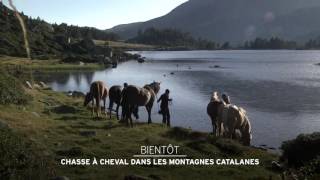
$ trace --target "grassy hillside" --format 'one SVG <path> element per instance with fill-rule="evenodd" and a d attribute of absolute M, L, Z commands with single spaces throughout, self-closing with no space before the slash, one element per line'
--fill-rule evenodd
<path fill-rule="evenodd" d="M 272 161 L 277 160 L 277 156 L 269 154 L 265 151 L 243 146 L 230 140 L 215 138 L 208 134 L 195 132 L 180 128 L 168 128 L 159 124 L 148 125 L 143 123 L 136 123 L 134 128 L 128 128 L 113 118 L 109 120 L 105 118 L 99 119 L 92 118 L 90 110 L 82 106 L 83 98 L 72 98 L 64 94 L 42 89 L 24 89 L 25 93 L 33 98 L 28 104 L 20 105 L 0 105 L 0 119 L 2 123 L 7 125 L 10 131 L 2 131 L 3 136 L 8 137 L 12 133 L 22 141 L 10 140 L 1 145 L 7 153 L 0 153 L 0 159 L 18 158 L 24 149 L 37 159 L 20 170 L 24 172 L 22 177 L 32 177 L 28 172 L 31 167 L 35 168 L 32 172 L 41 171 L 43 175 L 51 177 L 60 176 L 66 176 L 72 179 L 121 179 L 129 175 L 135 175 L 157 179 L 210 179 L 214 177 L 218 179 L 267 179 L 271 178 L 276 179 L 280 177 L 277 173 L 270 171 Z M 167 145 L 169 144 L 181 146 L 180 153 L 185 154 L 192 158 L 259 158 L 261 164 L 257 166 L 219 166 L 207 167 L 185 166 L 119 166 L 63 166 L 59 163 L 61 158 L 131 158 L 135 154 L 139 154 L 141 145 Z M 17 171 L 13 171 L 3 168 L 1 173 L 17 179 L 20 175 Z M 12 154 L 6 147 L 10 147 L 17 150 Z M 41 160 L 36 157 L 46 159 L 46 165 L 41 164 Z M 19 169 L 19 165 L 13 164 L 10 169 Z"/>

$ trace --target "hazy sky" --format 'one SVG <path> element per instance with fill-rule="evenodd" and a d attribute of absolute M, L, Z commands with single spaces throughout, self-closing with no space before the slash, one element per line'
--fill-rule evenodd
<path fill-rule="evenodd" d="M 96 27 L 100 29 L 106 29 L 119 24 L 124 24 L 133 22 L 144 21 L 158 17 L 166 14 L 182 3 L 188 0 L 13 0 L 19 11 L 23 11 L 27 15 L 34 17 L 38 17 L 52 23 L 59 23 L 64 22 L 75 25 Z M 1 0 L 6 4 L 7 4 L 7 0 Z"/>

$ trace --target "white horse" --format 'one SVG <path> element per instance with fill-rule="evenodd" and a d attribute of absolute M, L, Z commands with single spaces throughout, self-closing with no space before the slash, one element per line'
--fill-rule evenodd
<path fill-rule="evenodd" d="M 225 106 L 224 102 L 219 99 L 218 94 L 217 92 L 213 92 L 211 97 L 210 101 L 207 106 L 207 113 L 209 116 L 211 120 L 213 129 L 213 134 L 216 136 L 220 136 L 222 135 L 221 124 L 222 123 L 221 120 L 223 119 L 219 118 L 220 113 L 223 109 L 224 105 Z"/>
<path fill-rule="evenodd" d="M 220 112 L 219 113 L 218 118 L 222 118 L 220 120 L 222 123 L 223 128 L 223 133 L 224 137 L 230 138 L 232 139 L 236 139 L 237 135 L 236 134 L 236 130 L 239 130 L 241 134 L 240 140 L 244 145 L 249 146 L 252 138 L 251 127 L 250 121 L 249 120 L 244 109 L 241 108 L 231 104 L 227 104 L 229 105 L 221 105 L 223 106 Z"/>

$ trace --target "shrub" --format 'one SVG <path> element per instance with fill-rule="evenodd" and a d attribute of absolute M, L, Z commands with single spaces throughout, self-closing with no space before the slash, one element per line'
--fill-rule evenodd
<path fill-rule="evenodd" d="M 28 142 L 23 139 L 11 130 L 5 127 L 0 127 L 0 163 L 0 179 L 45 179 L 49 174 L 48 164 L 46 160 L 37 155 L 34 150 L 30 142 Z"/>
<path fill-rule="evenodd" d="M 317 158 L 313 160 L 305 166 L 301 167 L 299 171 L 300 171 L 301 175 L 302 176 L 304 177 L 309 176 L 307 177 L 319 176 L 320 174 L 320 156 L 317 157 Z"/>
<path fill-rule="evenodd" d="M 320 132 L 315 132 L 317 133 L 309 134 L 303 134 L 299 135 L 296 139 L 284 142 L 283 143 L 281 147 L 283 151 L 283 156 L 282 154 L 281 160 L 287 162 L 288 166 L 291 167 L 299 167 L 303 166 L 307 164 L 318 156 L 320 156 Z"/>
<path fill-rule="evenodd" d="M 0 104 L 4 105 L 9 104 L 13 104 L 22 105 L 26 104 L 31 100 L 31 96 L 30 96 L 26 94 L 20 81 L 12 76 L 11 76 L 6 72 L 5 71 L 0 69 Z"/>

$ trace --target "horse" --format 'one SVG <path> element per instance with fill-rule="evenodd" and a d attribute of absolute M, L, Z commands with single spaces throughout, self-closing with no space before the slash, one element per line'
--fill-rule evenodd
<path fill-rule="evenodd" d="M 156 94 L 159 92 L 160 88 L 160 82 L 155 82 L 146 85 L 142 88 L 133 85 L 129 85 L 123 92 L 123 95 L 121 104 L 123 104 L 123 109 L 125 112 L 125 118 L 127 122 L 127 123 L 129 127 L 129 119 L 131 127 L 133 127 L 133 125 L 131 115 L 135 110 L 136 112 L 136 118 L 138 114 L 136 109 L 140 106 L 145 106 L 148 113 L 148 124 L 152 123 L 151 116 L 151 112 L 154 102 L 156 99 Z"/>
<path fill-rule="evenodd" d="M 109 104 L 110 120 L 111 118 L 111 114 L 113 113 L 111 113 L 113 109 L 113 105 L 114 103 L 118 106 L 116 106 L 116 111 L 115 109 L 117 120 L 119 120 L 119 108 L 121 104 L 120 104 L 122 93 L 122 87 L 117 85 L 114 86 L 112 86 L 109 91 Z"/>
<path fill-rule="evenodd" d="M 224 104 L 224 102 L 219 99 L 218 94 L 217 92 L 213 92 L 211 99 L 207 106 L 207 113 L 209 116 L 211 120 L 213 129 L 213 134 L 216 136 L 220 136 L 222 132 L 221 127 L 221 119 L 218 118 L 219 113 Z"/>
<path fill-rule="evenodd" d="M 99 117 L 99 115 L 100 111 L 101 113 L 100 101 L 103 100 L 104 107 L 104 111 L 106 107 L 106 99 L 108 95 L 108 89 L 106 85 L 102 82 L 100 81 L 96 81 L 92 83 L 90 87 L 90 91 L 86 94 L 84 102 L 84 106 L 87 106 L 91 101 L 92 103 L 92 117 L 94 113 L 94 100 L 96 101 L 96 105 L 97 111 L 96 109 L 97 117 Z"/>
<path fill-rule="evenodd" d="M 243 144 L 249 146 L 252 138 L 251 125 L 249 120 L 244 109 L 231 104 L 230 103 L 230 98 L 224 94 L 221 101 L 219 98 L 217 92 L 213 92 L 211 99 L 207 107 L 207 112 L 212 121 L 213 131 L 214 136 L 222 136 L 228 138 L 234 139 L 238 139 L 239 135 L 236 131 L 240 131 L 240 139 Z"/>
<path fill-rule="evenodd" d="M 223 125 L 224 133 L 223 131 L 223 136 L 228 138 L 235 139 L 236 139 L 236 130 L 240 131 L 241 135 L 240 139 L 243 144 L 247 146 L 250 146 L 251 138 L 252 140 L 251 125 L 249 119 L 246 114 L 246 112 L 244 109 L 231 104 L 227 104 L 229 105 L 224 105 L 220 115 L 218 115 Z"/>

